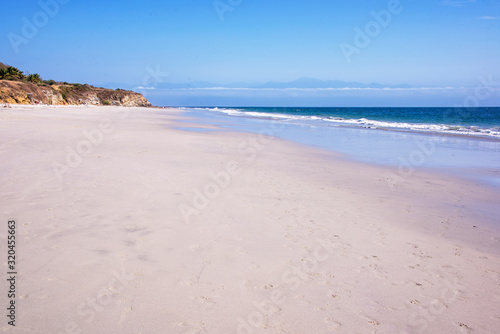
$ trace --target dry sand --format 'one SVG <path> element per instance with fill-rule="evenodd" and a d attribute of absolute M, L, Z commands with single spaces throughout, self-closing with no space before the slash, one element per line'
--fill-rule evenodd
<path fill-rule="evenodd" d="M 497 333 L 500 326 L 500 234 L 495 226 L 500 196 L 498 191 L 442 175 L 415 172 L 391 188 L 384 176 L 392 170 L 348 161 L 341 156 L 265 136 L 212 130 L 174 110 L 107 107 L 46 107 L 17 106 L 0 110 L 0 193 L 2 225 L 3 273 L 7 272 L 7 220 L 17 219 L 17 245 L 16 326 L 12 328 L 4 314 L 0 329 L 11 333 L 448 333 Z M 9 302 L 7 298 L 8 282 L 0 284 L 4 313 Z M 179 126 L 206 128 L 198 132 L 178 130 Z M 270 134 L 280 129 L 272 123 L 262 133 Z"/>

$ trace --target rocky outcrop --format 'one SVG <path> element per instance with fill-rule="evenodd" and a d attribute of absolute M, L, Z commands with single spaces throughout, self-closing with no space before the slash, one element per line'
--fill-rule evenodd
<path fill-rule="evenodd" d="M 123 90 L 119 89 L 115 90 L 95 87 L 89 85 L 71 84 L 52 85 L 36 83 L 5 80 L 0 80 L 0 103 L 23 104 L 31 104 L 76 105 L 109 105 L 139 107 L 150 107 L 152 106 L 142 94 L 131 91 Z"/>

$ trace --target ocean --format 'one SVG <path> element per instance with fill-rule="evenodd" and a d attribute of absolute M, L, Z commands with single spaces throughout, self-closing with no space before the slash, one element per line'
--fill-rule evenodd
<path fill-rule="evenodd" d="M 500 139 L 500 107 L 462 108 L 350 108 L 301 107 L 280 108 L 260 107 L 239 107 L 237 108 L 214 108 L 210 109 L 234 116 L 241 116 L 262 118 L 279 119 L 291 122 L 298 122 L 328 126 L 344 126 L 368 128 L 374 128 L 390 130 L 439 133 L 496 138 Z"/>
<path fill-rule="evenodd" d="M 500 108 L 374 108 L 290 108 L 278 107 L 274 108 L 260 107 L 223 108 L 213 107 L 182 108 L 188 115 L 196 117 L 198 122 L 214 125 L 222 131 L 232 131 L 270 134 L 275 137 L 339 153 L 347 158 L 362 162 L 396 167 L 402 169 L 429 169 L 500 187 Z M 272 124 L 278 124 L 283 126 L 273 128 Z M 185 128 L 185 130 L 202 131 L 202 130 Z M 424 157 L 417 161 L 415 157 Z M 425 147 L 433 148 L 426 151 Z"/>

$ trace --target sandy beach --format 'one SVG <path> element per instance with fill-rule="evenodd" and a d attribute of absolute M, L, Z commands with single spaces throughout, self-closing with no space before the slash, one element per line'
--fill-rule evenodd
<path fill-rule="evenodd" d="M 7 333 L 429 333 L 496 333 L 500 327 L 500 235 L 498 223 L 499 190 L 442 174 L 416 171 L 391 187 L 386 177 L 397 170 L 350 161 L 342 155 L 273 138 L 281 124 L 271 122 L 257 134 L 239 133 L 219 129 L 183 115 L 180 110 L 151 108 L 16 106 L 0 109 L 0 193 L 2 220 L 2 271 L 7 277 L 7 221 L 16 221 L 16 327 L 9 326 L 5 316 L 0 328 Z M 1 290 L 6 316 L 8 283 L 4 278 Z"/>

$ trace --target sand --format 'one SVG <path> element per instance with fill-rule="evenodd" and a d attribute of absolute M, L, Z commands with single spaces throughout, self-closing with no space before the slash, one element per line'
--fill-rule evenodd
<path fill-rule="evenodd" d="M 270 123 L 259 135 L 222 131 L 188 118 L 178 110 L 110 107 L 15 106 L 0 109 L 0 192 L 2 225 L 3 273 L 7 272 L 7 220 L 17 220 L 16 327 L 10 326 L 4 314 L 1 330 L 11 333 L 462 333 L 496 333 L 500 327 L 500 235 L 496 221 L 500 191 L 445 175 L 416 171 L 391 185 L 386 177 L 397 170 L 353 162 L 340 155 L 284 141 L 268 136 L 280 130 L 278 124 Z M 8 282 L 0 285 L 6 315 Z M 200 128 L 198 132 L 182 130 L 178 127 Z"/>

